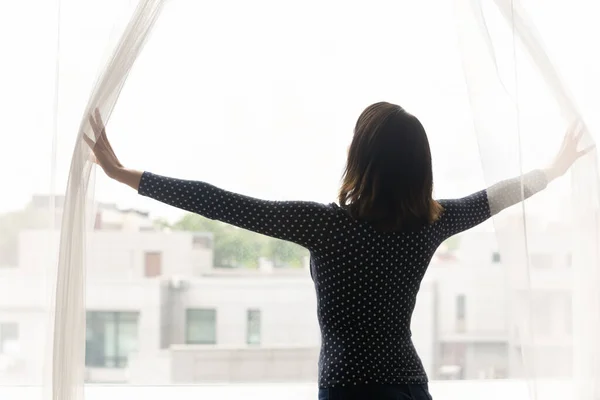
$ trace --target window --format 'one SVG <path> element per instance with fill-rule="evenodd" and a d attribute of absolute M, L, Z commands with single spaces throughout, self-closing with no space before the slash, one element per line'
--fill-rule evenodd
<path fill-rule="evenodd" d="M 162 256 L 160 252 L 145 252 L 145 277 L 156 277 L 161 275 L 161 266 Z"/>
<path fill-rule="evenodd" d="M 466 328 L 465 324 L 466 314 L 466 296 L 461 294 L 457 296 L 456 301 L 456 324 L 457 322 L 456 328 L 458 332 L 464 332 Z"/>
<path fill-rule="evenodd" d="M 259 345 L 261 342 L 261 315 L 260 310 L 256 309 L 249 309 L 247 312 L 247 344 L 252 345 Z"/>
<path fill-rule="evenodd" d="M 0 354 L 4 354 L 10 351 L 9 346 L 18 340 L 18 323 L 0 323 Z"/>
<path fill-rule="evenodd" d="M 188 309 L 186 312 L 186 344 L 216 344 L 216 310 L 212 309 Z"/>
<path fill-rule="evenodd" d="M 568 268 L 572 267 L 572 263 L 573 261 L 572 257 L 572 253 L 568 253 L 565 257 L 565 266 Z"/>
<path fill-rule="evenodd" d="M 196 249 L 210 249 L 211 247 L 211 242 L 209 237 L 205 236 L 194 236 L 192 240 L 193 248 Z"/>
<path fill-rule="evenodd" d="M 135 312 L 102 312 L 88 311 L 86 317 L 86 346 L 85 363 L 87 367 L 110 368 L 126 368 L 129 354 L 134 351 L 137 351 L 138 339 L 138 325 L 139 313 Z"/>
<path fill-rule="evenodd" d="M 566 174 L 540 193 L 499 213 L 494 200 L 518 200 L 531 189 L 519 175 L 552 160 L 566 126 L 563 94 L 571 92 L 582 112 L 592 110 L 600 59 L 587 50 L 594 41 L 592 1 L 578 3 L 530 1 L 524 5 L 531 23 L 507 2 L 466 1 L 455 11 L 448 1 L 362 2 L 178 2 L 153 12 L 155 2 L 111 1 L 39 1 L 35 3 L 0 0 L 0 27 L 3 55 L 20 63 L 0 62 L 0 104 L 10 106 L 1 119 L 0 261 L 15 268 L 0 271 L 0 322 L 18 322 L 18 342 L 4 340 L 8 355 L 0 354 L 0 399 L 34 397 L 30 394 L 3 395 L 19 385 L 40 386 L 46 375 L 69 375 L 43 367 L 52 352 L 53 316 L 60 327 L 84 321 L 86 311 L 137 311 L 137 350 L 128 354 L 126 369 L 88 367 L 86 378 L 97 400 L 124 398 L 227 398 L 227 392 L 253 392 L 267 399 L 281 391 L 315 392 L 321 334 L 318 315 L 327 327 L 365 324 L 362 352 L 376 349 L 385 333 L 410 334 L 427 374 L 435 377 L 442 343 L 465 344 L 445 366 L 459 365 L 470 380 L 489 366 L 507 365 L 508 383 L 465 383 L 465 390 L 444 383 L 431 390 L 452 398 L 482 400 L 495 391 L 515 400 L 527 396 L 527 372 L 534 372 L 540 390 L 569 383 L 580 370 L 578 349 L 594 349 L 594 334 L 566 336 L 561 322 L 573 319 L 558 304 L 550 308 L 551 328 L 564 336 L 542 337 L 532 328 L 529 304 L 518 304 L 518 291 L 575 292 L 575 323 L 594 325 L 586 316 L 600 316 L 600 301 L 578 301 L 600 290 L 600 279 L 578 279 L 580 271 L 594 267 L 595 225 L 600 218 L 594 162 L 580 160 L 574 174 Z M 355 243 L 345 225 L 332 216 L 345 213 L 337 195 L 357 119 L 366 106 L 382 100 L 398 103 L 422 122 L 431 148 L 435 198 L 447 205 L 444 218 L 428 228 L 436 237 L 422 237 L 424 243 L 442 247 L 412 254 L 411 234 L 371 231 Z M 142 197 L 89 162 L 90 150 L 80 136 L 79 122 L 93 140 L 86 115 L 87 105 L 99 105 L 113 149 L 140 167 L 179 180 L 166 194 L 147 172 Z M 90 321 L 89 357 L 100 365 L 119 355 L 114 348 L 124 326 L 113 314 L 105 321 Z M 256 212 L 239 199 L 270 199 L 271 204 L 293 199 L 325 212 L 324 220 L 312 219 L 293 204 L 282 214 L 271 206 Z M 554 266 L 562 268 L 566 253 L 573 251 L 573 270 L 536 269 L 522 264 L 532 252 L 552 254 Z M 325 267 L 302 270 L 308 250 L 273 237 L 282 237 L 303 243 Z M 386 315 L 415 305 L 414 318 L 390 327 Z M 362 318 L 360 308 L 387 294 L 398 299 Z M 346 242 L 342 269 L 332 273 L 332 244 Z M 415 285 L 399 286 L 383 273 L 399 267 Z M 374 365 L 344 366 L 344 375 L 383 367 L 386 360 L 372 359 Z M 512 177 L 516 191 L 493 190 L 486 194 L 485 188 Z M 87 289 L 58 293 L 66 302 L 56 302 L 56 282 Z M 326 329 L 322 333 L 338 345 L 350 343 Z M 200 385 L 170 390 L 142 385 Z M 215 309 L 205 315 L 187 315 L 187 309 Z M 550 65 L 536 43 L 538 37 L 549 51 Z M 506 341 L 510 354 L 491 348 Z M 270 272 L 261 271 L 261 260 L 271 260 Z M 266 216 L 278 224 L 263 232 Z M 147 40 L 135 35 L 155 26 Z M 412 57 L 401 57 L 389 48 L 401 48 Z M 416 267 L 436 253 L 432 266 Z M 454 230 L 448 224 L 453 209 L 457 210 Z M 49 193 L 34 200 L 38 206 L 28 204 L 34 193 Z M 230 201 L 219 197 L 228 192 L 239 193 Z M 551 79 L 554 66 L 565 80 Z M 241 227 L 225 223 L 235 214 Z M 99 231 L 90 231 L 97 211 Z M 485 223 L 459 233 L 463 229 L 484 219 Z M 469 197 L 460 206 L 450 199 Z M 107 389 L 106 383 L 132 386 Z M 133 34 L 119 46 L 122 33 Z M 371 239 L 383 237 L 381 249 Z M 88 100 L 95 87 L 104 89 Z M 188 211 L 200 205 L 200 215 Z M 528 26 L 540 28 L 530 36 Z M 560 17 L 562 30 L 553 29 Z M 512 338 L 513 325 L 521 334 Z"/>
<path fill-rule="evenodd" d="M 501 256 L 499 252 L 493 252 L 492 255 L 492 262 L 495 263 L 500 263 L 501 261 Z"/>

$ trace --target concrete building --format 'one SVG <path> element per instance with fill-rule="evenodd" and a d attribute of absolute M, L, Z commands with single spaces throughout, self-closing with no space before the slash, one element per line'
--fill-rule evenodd
<path fill-rule="evenodd" d="M 262 260 L 257 270 L 219 269 L 212 266 L 212 236 L 200 233 L 155 230 L 145 213 L 103 206 L 98 209 L 94 231 L 88 235 L 86 303 L 87 313 L 86 379 L 91 382 L 129 383 L 141 385 L 174 383 L 312 381 L 316 380 L 319 340 L 315 293 L 307 267 L 292 269 L 274 268 L 268 260 Z M 509 275 L 515 270 L 500 255 L 494 233 L 472 232 L 461 236 L 457 249 L 439 249 L 423 281 L 412 323 L 413 339 L 430 379 L 471 379 L 520 377 L 523 373 L 520 352 L 524 335 L 514 330 L 514 309 L 524 305 L 513 305 L 519 289 Z M 28 230 L 19 235 L 19 266 L 0 271 L 0 337 L 3 351 L 0 355 L 0 382 L 23 383 L 41 382 L 46 344 L 39 333 L 46 333 L 52 295 L 50 281 L 58 247 L 59 233 L 46 230 Z M 543 351 L 552 358 L 562 354 L 566 365 L 546 363 L 547 375 L 560 376 L 568 370 L 570 336 L 565 326 L 569 313 L 564 309 L 565 321 L 556 320 L 556 307 L 567 307 L 570 287 L 567 255 L 552 254 L 552 240 L 563 240 L 558 236 L 539 235 L 531 244 L 532 262 L 539 264 L 532 269 L 540 298 L 539 310 L 551 303 L 553 308 L 539 313 L 535 325 L 543 344 Z"/>

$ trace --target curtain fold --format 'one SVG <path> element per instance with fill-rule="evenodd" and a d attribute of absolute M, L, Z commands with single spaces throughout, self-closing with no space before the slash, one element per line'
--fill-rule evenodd
<path fill-rule="evenodd" d="M 53 337 L 51 346 L 52 360 L 48 365 L 50 370 L 46 375 L 49 379 L 45 382 L 46 396 L 55 400 L 83 400 L 83 384 L 85 380 L 85 263 L 86 233 L 93 221 L 90 214 L 93 205 L 90 188 L 90 178 L 93 167 L 90 157 L 91 151 L 82 138 L 83 135 L 94 136 L 88 118 L 97 108 L 107 124 L 129 73 L 147 38 L 161 10 L 164 0 L 140 0 L 128 24 L 98 79 L 83 113 L 71 162 L 65 197 L 60 237 L 58 265 L 54 289 L 55 297 L 51 311 L 53 322 L 50 327 Z"/>

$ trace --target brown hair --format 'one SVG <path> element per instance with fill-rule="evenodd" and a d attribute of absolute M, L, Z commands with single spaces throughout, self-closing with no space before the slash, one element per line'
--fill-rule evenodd
<path fill-rule="evenodd" d="M 385 102 L 380 102 L 367 107 L 358 119 L 349 151 L 339 196 L 339 205 L 348 210 L 353 218 L 372 223 L 376 229 L 387 231 L 408 230 L 418 229 L 437 220 L 442 212 L 442 206 L 432 198 L 433 188 L 433 178 L 430 147 L 426 133 L 419 120 L 399 106 Z"/>

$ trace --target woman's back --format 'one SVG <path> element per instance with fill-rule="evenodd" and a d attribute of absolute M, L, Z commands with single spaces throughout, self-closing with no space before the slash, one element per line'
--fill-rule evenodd
<path fill-rule="evenodd" d="M 311 270 L 317 294 L 318 316 L 322 334 L 319 383 L 323 387 L 371 383 L 424 383 L 428 379 L 411 341 L 410 322 L 420 284 L 431 258 L 443 237 L 437 224 L 416 231 L 393 233 L 376 231 L 368 224 L 356 222 L 344 210 L 332 204 L 333 214 L 328 244 L 311 252 Z"/>
<path fill-rule="evenodd" d="M 481 192 L 460 201 L 440 201 L 445 210 L 436 223 L 424 225 L 421 229 L 394 232 L 378 231 L 370 224 L 353 219 L 346 210 L 332 203 L 330 216 L 323 221 L 329 227 L 323 241 L 311 250 L 311 272 L 316 288 L 318 303 L 318 316 L 322 334 L 322 344 L 319 382 L 321 387 L 331 387 L 350 384 L 381 383 L 395 384 L 427 382 L 427 376 L 411 340 L 410 323 L 420 285 L 431 259 L 437 248 L 448 236 L 481 222 L 490 216 L 486 193 Z M 467 219 L 463 213 L 466 209 L 470 211 Z"/>

